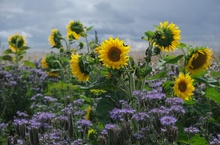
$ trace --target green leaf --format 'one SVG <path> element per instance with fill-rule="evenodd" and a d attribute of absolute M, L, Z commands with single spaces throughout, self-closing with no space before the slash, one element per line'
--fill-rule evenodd
<path fill-rule="evenodd" d="M 205 139 L 205 138 L 200 137 L 200 136 L 201 135 L 197 134 L 193 136 L 190 141 L 190 145 L 208 145 L 208 143 Z"/>
<path fill-rule="evenodd" d="M 88 28 L 85 29 L 88 31 L 92 30 L 93 26 L 92 26 Z"/>
<path fill-rule="evenodd" d="M 187 45 L 186 44 L 181 42 L 178 47 L 178 48 L 183 49 L 187 47 Z"/>
<path fill-rule="evenodd" d="M 11 61 L 14 59 L 9 55 L 5 55 L 1 57 L 3 58 L 1 59 Z"/>
<path fill-rule="evenodd" d="M 27 53 L 26 52 L 25 50 L 21 50 L 17 52 L 18 55 L 22 55 Z"/>
<path fill-rule="evenodd" d="M 167 60 L 162 62 L 160 65 L 162 65 L 162 66 L 169 63 L 170 64 L 175 64 L 185 55 L 178 55 L 177 57 L 171 58 Z"/>
<path fill-rule="evenodd" d="M 216 76 L 214 77 L 219 77 L 220 79 L 220 73 L 216 71 L 211 71 L 211 75 Z"/>
<path fill-rule="evenodd" d="M 19 50 L 26 50 L 30 48 L 31 47 L 25 46 L 21 46 L 23 47 L 19 48 Z"/>
<path fill-rule="evenodd" d="M 107 95 L 100 100 L 97 105 L 96 110 L 98 120 L 103 124 L 105 124 L 110 123 L 110 119 L 109 112 L 113 110 L 115 108 L 119 106 L 119 100 L 124 100 L 123 96 L 125 95 L 119 92 L 113 91 L 111 91 L 107 97 Z M 109 96 L 110 95 L 112 96 Z"/>
<path fill-rule="evenodd" d="M 218 92 L 215 88 L 209 87 L 207 89 L 206 87 L 205 96 L 210 99 L 219 104 L 220 104 L 220 92 Z"/>
<path fill-rule="evenodd" d="M 36 66 L 33 62 L 26 60 L 23 62 L 24 67 L 25 66 L 27 66 L 31 68 L 36 68 Z"/>
<path fill-rule="evenodd" d="M 13 53 L 11 49 L 6 49 L 4 52 L 4 54 L 9 54 Z"/>
<path fill-rule="evenodd" d="M 160 79 L 166 76 L 167 76 L 167 72 L 163 71 L 160 72 L 152 77 L 148 77 L 145 79 L 149 80 Z"/>
<path fill-rule="evenodd" d="M 194 79 L 198 82 L 203 83 L 209 86 L 214 86 L 212 87 L 219 86 L 220 85 L 218 81 L 213 78 L 199 77 L 195 77 Z"/>
<path fill-rule="evenodd" d="M 154 36 L 154 32 L 152 31 L 148 31 L 144 33 L 148 38 L 152 38 Z"/>

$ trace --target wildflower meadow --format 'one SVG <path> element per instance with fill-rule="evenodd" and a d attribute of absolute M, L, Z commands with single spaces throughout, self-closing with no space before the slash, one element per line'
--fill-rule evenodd
<path fill-rule="evenodd" d="M 156 25 L 154 30 L 143 32 L 142 40 L 148 44 L 144 52 L 145 56 L 142 61 L 135 61 L 129 54 L 132 48 L 123 40 L 115 36 L 111 36 L 100 43 L 96 30 L 92 41 L 88 39 L 88 32 L 94 28 L 88 27 L 79 21 L 70 21 L 66 27 L 66 32 L 60 32 L 58 28 L 53 28 L 48 36 L 48 49 L 53 50 L 35 61 L 25 60 L 26 53 L 32 48 L 27 46 L 25 37 L 19 34 L 14 34 L 8 37 L 8 47 L 0 57 L 0 144 L 5 145 L 210 145 L 220 145 L 220 74 L 219 57 L 214 55 L 213 50 L 206 46 L 194 46 L 181 42 L 181 30 L 176 24 L 166 21 Z M 182 52 L 175 55 L 170 53 L 177 51 Z M 158 61 L 152 61 L 152 57 L 157 57 Z"/>

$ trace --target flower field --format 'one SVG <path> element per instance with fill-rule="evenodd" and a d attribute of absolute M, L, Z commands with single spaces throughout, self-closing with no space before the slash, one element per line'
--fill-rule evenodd
<path fill-rule="evenodd" d="M 100 43 L 96 31 L 93 41 L 88 40 L 88 32 L 94 28 L 85 26 L 79 21 L 71 21 L 67 24 L 65 36 L 57 28 L 53 29 L 48 37 L 48 41 L 54 51 L 45 54 L 41 60 L 26 60 L 29 49 L 25 37 L 18 34 L 11 35 L 8 39 L 8 47 L 0 57 L 0 144 L 9 145 L 131 145 L 220 145 L 220 72 L 219 59 L 215 57 L 211 48 L 204 46 L 193 46 L 181 42 L 181 31 L 177 25 L 166 21 L 156 25 L 154 30 L 143 32 L 144 36 L 142 38 L 148 45 L 142 58 L 135 58 L 129 54 L 131 48 L 125 41 L 117 37 L 112 36 Z M 176 55 L 169 53 L 177 50 L 181 52 Z M 80 51 L 84 49 L 84 54 Z"/>

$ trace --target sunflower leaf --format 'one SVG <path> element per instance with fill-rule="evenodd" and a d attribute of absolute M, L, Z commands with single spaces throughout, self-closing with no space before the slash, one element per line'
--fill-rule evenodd
<path fill-rule="evenodd" d="M 152 31 L 148 31 L 144 33 L 148 38 L 152 38 L 154 34 L 154 32 Z"/>
<path fill-rule="evenodd" d="M 27 66 L 31 68 L 36 68 L 36 66 L 33 62 L 26 60 L 23 62 L 24 67 L 25 66 Z"/>
<path fill-rule="evenodd" d="M 11 49 L 8 49 L 4 51 L 4 54 L 9 54 L 13 53 Z"/>
<path fill-rule="evenodd" d="M 177 57 L 171 58 L 164 62 L 162 65 L 169 64 L 167 63 L 171 64 L 175 64 L 185 55 L 178 55 Z"/>
<path fill-rule="evenodd" d="M 220 92 L 215 89 L 216 88 L 209 87 L 207 88 L 206 89 L 205 96 L 210 99 L 219 104 L 220 104 Z"/>
<path fill-rule="evenodd" d="M 5 55 L 1 57 L 3 58 L 1 59 L 11 61 L 14 59 L 9 55 Z"/>

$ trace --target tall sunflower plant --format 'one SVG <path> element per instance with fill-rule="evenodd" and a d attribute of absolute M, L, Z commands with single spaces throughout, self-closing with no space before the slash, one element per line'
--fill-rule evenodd
<path fill-rule="evenodd" d="M 66 81 L 70 81 L 71 79 L 70 61 L 72 53 L 75 53 L 79 51 L 84 48 L 84 43 L 80 41 L 74 48 L 72 48 L 72 44 L 77 43 L 81 36 L 85 38 L 85 42 L 88 43 L 87 40 L 87 32 L 91 30 L 93 28 L 91 27 L 87 28 L 79 21 L 70 21 L 68 25 L 66 27 L 66 33 L 67 33 L 66 37 L 63 36 L 59 30 L 55 28 L 51 30 L 51 33 L 48 38 L 48 41 L 51 46 L 51 48 L 55 48 L 60 51 L 58 53 L 52 52 L 49 54 L 45 55 L 41 62 L 41 65 L 43 69 L 47 71 L 48 75 L 51 77 L 61 77 L 61 80 Z"/>
<path fill-rule="evenodd" d="M 25 55 L 26 55 L 26 52 L 30 47 L 26 45 L 26 41 L 25 36 L 19 35 L 21 34 L 15 33 L 17 34 L 12 35 L 8 38 L 8 42 L 9 48 L 4 51 L 4 55 L 2 56 L 1 57 L 2 60 L 7 61 L 11 64 L 5 67 L 6 70 L 10 69 L 14 69 L 17 70 L 21 64 L 22 65 L 32 68 L 34 68 L 36 67 L 34 63 L 28 60 L 23 60 Z"/>

